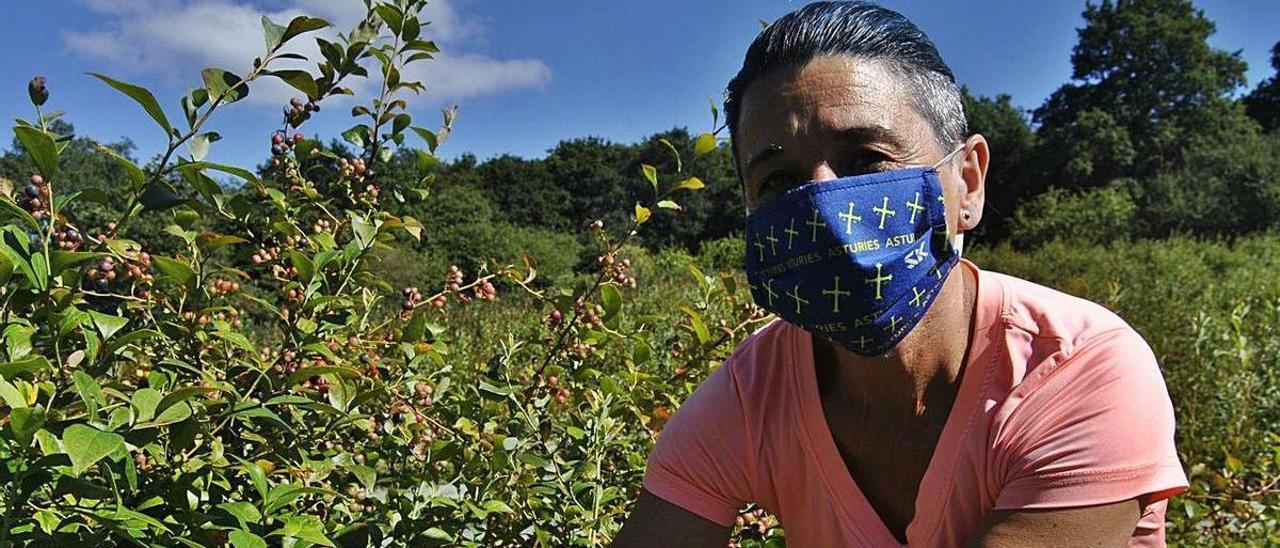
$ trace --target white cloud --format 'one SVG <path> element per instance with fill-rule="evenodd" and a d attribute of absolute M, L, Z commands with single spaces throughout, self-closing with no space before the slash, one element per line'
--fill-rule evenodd
<path fill-rule="evenodd" d="M 219 66 L 240 74 L 250 69 L 252 59 L 264 51 L 260 18 L 265 14 L 281 24 L 302 13 L 323 17 L 335 26 L 320 33 L 333 40 L 338 30 L 347 31 L 362 19 L 365 10 L 360 0 L 290 0 L 286 8 L 268 13 L 240 0 L 79 0 L 86 8 L 99 14 L 100 28 L 63 32 L 63 42 L 70 52 L 133 76 L 158 75 L 170 81 L 198 84 L 198 70 L 207 66 Z M 431 22 L 423 31 L 424 37 L 435 40 L 445 50 L 435 59 L 411 66 L 404 78 L 423 80 L 428 92 L 418 98 L 452 102 L 466 97 L 544 86 L 551 78 L 550 68 L 538 59 L 495 59 L 465 51 L 465 42 L 483 40 L 485 31 L 481 22 L 461 17 L 448 0 L 436 0 L 427 5 L 423 19 Z M 279 105 L 298 93 L 275 79 L 268 79 L 252 87 L 249 102 Z M 313 40 L 299 39 L 291 48 L 311 58 L 320 58 Z M 359 93 L 366 84 L 356 82 L 354 86 Z M 311 62 L 296 68 L 311 68 Z"/>

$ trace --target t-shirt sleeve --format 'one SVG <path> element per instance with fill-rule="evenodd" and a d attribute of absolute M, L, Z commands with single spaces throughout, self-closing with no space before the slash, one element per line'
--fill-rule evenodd
<path fill-rule="evenodd" d="M 996 469 L 1003 472 L 1003 486 L 993 509 L 1006 510 L 1073 507 L 1107 504 L 1137 498 L 1145 507 L 1185 490 L 1188 485 L 1174 446 L 1175 421 L 1173 408 L 1154 354 L 1139 334 L 1127 327 L 1112 330 L 1085 344 L 1036 380 L 1010 415 L 995 440 Z"/>
<path fill-rule="evenodd" d="M 726 362 L 708 377 L 681 406 L 662 431 L 648 458 L 643 487 L 657 497 L 723 526 L 733 526 L 739 508 L 749 500 L 749 434 L 737 385 L 732 374 L 730 362 Z"/>

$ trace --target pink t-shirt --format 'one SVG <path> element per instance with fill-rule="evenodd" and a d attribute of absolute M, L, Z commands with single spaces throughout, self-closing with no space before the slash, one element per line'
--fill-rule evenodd
<path fill-rule="evenodd" d="M 1146 507 L 1129 546 L 1163 546 L 1165 500 L 1188 486 L 1174 446 L 1174 413 L 1157 360 L 1141 336 L 1116 315 L 1093 303 L 1003 274 L 979 271 L 970 261 L 960 261 L 978 275 L 978 290 L 973 339 L 957 396 L 921 484 L 906 539 L 911 546 L 956 546 L 964 544 L 988 511 L 1090 506 L 1141 497 Z M 854 483 L 827 427 L 819 398 L 809 333 L 779 319 L 756 331 L 695 391 L 666 426 L 649 457 L 643 485 L 652 494 L 723 526 L 733 525 L 738 508 L 751 501 L 779 517 L 789 543 L 799 546 L 901 546 Z"/>

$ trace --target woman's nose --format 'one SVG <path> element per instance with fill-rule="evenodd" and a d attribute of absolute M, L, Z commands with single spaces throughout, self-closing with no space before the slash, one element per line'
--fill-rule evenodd
<path fill-rule="evenodd" d="M 828 181 L 840 178 L 826 161 L 821 161 L 812 167 L 810 179 L 811 181 L 818 182 Z"/>

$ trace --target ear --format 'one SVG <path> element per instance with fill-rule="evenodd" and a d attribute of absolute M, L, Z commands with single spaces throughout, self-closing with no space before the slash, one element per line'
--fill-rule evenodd
<path fill-rule="evenodd" d="M 957 204 L 956 219 L 956 227 L 960 233 L 974 229 L 981 220 L 985 201 L 985 183 L 989 162 L 989 146 L 984 136 L 975 133 L 966 140 L 963 162 L 959 168 L 960 180 L 953 203 Z M 965 212 L 969 214 L 966 219 Z"/>

